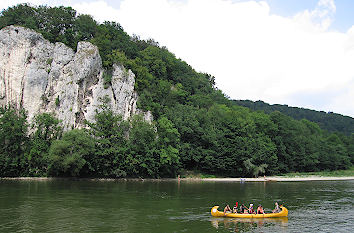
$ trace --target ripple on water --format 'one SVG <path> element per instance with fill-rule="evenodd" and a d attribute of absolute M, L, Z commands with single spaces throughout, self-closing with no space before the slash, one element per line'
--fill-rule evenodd
<path fill-rule="evenodd" d="M 84 182 L 80 181 L 26 182 L 12 182 L 0 182 L 0 232 L 155 232 L 301 232 L 350 232 L 354 228 L 353 213 L 354 182 L 312 182 L 288 183 L 278 182 L 271 184 L 246 183 L 242 185 L 238 183 L 193 183 L 153 182 Z M 210 212 L 211 206 L 219 202 L 221 207 L 227 203 L 235 203 L 235 199 L 244 203 L 254 202 L 261 203 L 268 208 L 274 206 L 274 200 L 284 203 L 289 210 L 289 217 L 285 219 L 238 219 L 216 218 L 211 217 Z"/>

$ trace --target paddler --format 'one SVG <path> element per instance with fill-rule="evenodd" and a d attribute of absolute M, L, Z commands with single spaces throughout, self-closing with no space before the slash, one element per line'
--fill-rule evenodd
<path fill-rule="evenodd" d="M 238 202 L 236 202 L 236 204 L 234 206 L 232 211 L 233 213 L 237 213 Z"/>
<path fill-rule="evenodd" d="M 243 213 L 241 214 L 246 213 L 247 213 L 248 209 L 247 208 L 243 203 L 240 207 L 240 213 Z"/>
<path fill-rule="evenodd" d="M 229 205 L 227 204 L 224 209 L 224 215 L 228 214 L 226 213 L 231 213 L 232 211 Z"/>
<path fill-rule="evenodd" d="M 248 210 L 249 214 L 254 214 L 253 204 L 250 204 L 249 209 Z"/>
<path fill-rule="evenodd" d="M 257 209 L 257 214 L 264 214 L 264 211 L 262 205 L 259 205 Z"/>
<path fill-rule="evenodd" d="M 281 211 L 277 202 L 275 202 L 275 210 L 274 208 L 273 213 L 279 213 Z"/>

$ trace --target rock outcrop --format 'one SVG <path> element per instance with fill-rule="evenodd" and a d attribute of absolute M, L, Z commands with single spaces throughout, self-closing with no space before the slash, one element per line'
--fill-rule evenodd
<path fill-rule="evenodd" d="M 94 121 L 95 110 L 102 104 L 102 98 L 109 99 L 112 109 L 115 113 L 120 114 L 126 119 L 135 114 L 143 114 L 146 120 L 153 121 L 150 112 L 143 112 L 137 109 L 136 105 L 138 97 L 134 90 L 135 76 L 130 70 L 125 70 L 123 66 L 117 65 L 113 66 L 111 85 L 105 86 L 103 76 L 105 71 L 102 66 L 102 62 L 97 47 L 88 42 L 79 42 L 76 53 L 70 48 L 62 43 L 50 43 L 39 34 L 32 30 L 21 27 L 9 26 L 0 30 L 0 105 L 11 103 L 26 108 L 30 122 L 36 114 L 46 112 L 53 112 L 62 122 L 65 129 L 82 127 L 85 120 Z"/>

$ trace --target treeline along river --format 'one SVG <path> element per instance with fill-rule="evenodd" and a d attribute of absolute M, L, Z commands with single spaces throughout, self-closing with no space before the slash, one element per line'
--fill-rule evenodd
<path fill-rule="evenodd" d="M 0 180 L 0 232 L 351 232 L 354 228 L 354 181 L 271 182 L 205 182 L 189 180 L 161 180 L 129 181 L 119 180 L 97 181 L 85 180 L 52 179 L 48 180 Z M 252 203 L 256 205 L 262 204 L 268 212 L 273 208 L 275 200 L 282 203 L 289 209 L 289 218 L 256 220 L 247 220 L 215 218 L 210 215 L 210 208 L 215 205 L 220 205 L 220 211 L 227 204 L 234 205 L 236 201 L 246 204 Z"/>
<path fill-rule="evenodd" d="M 0 177 L 102 177 L 107 178 L 142 177 L 146 178 L 177 177 L 184 170 L 200 171 L 206 174 L 229 177 L 252 177 L 264 174 L 268 176 L 291 172 L 304 172 L 347 169 L 354 165 L 354 136 L 352 128 L 354 118 L 309 112 L 305 114 L 284 114 L 278 111 L 254 111 L 238 105 L 215 86 L 216 78 L 210 74 L 200 73 L 154 40 L 142 40 L 137 36 L 130 36 L 118 22 L 96 22 L 91 16 L 79 14 L 71 7 L 32 6 L 26 3 L 4 9 L 0 14 L 0 51 L 0 60 L 3 64 L 1 74 L 4 79 L 0 92 L 6 94 L 1 98 L 0 115 Z M 131 106 L 131 102 L 126 99 L 116 103 L 120 98 L 104 94 L 120 83 L 113 73 L 116 64 L 124 65 L 123 74 L 134 73 L 134 90 L 139 97 L 136 106 L 141 110 L 150 112 L 154 119 L 150 123 L 137 116 L 126 120 L 118 115 L 113 105 Z M 79 66 L 72 72 L 58 68 L 59 61 L 52 51 L 42 44 L 61 42 L 68 46 L 58 54 L 72 54 L 80 50 L 79 41 L 91 42 L 90 51 L 83 56 L 97 65 L 87 67 L 87 78 L 76 72 Z M 92 83 L 101 83 L 98 112 L 93 119 L 84 118 L 95 101 Z M 26 97 L 22 91 L 34 89 L 47 91 Z M 36 108 L 40 114 L 32 117 L 28 110 Z M 75 90 L 83 91 L 83 95 L 68 96 Z M 16 85 L 7 85 L 19 77 L 23 80 Z M 85 123 L 85 131 L 74 128 Z M 53 113 L 49 115 L 49 106 L 53 106 Z M 323 121 L 332 123 L 324 128 Z M 73 119 L 65 125 L 63 119 Z M 89 59 L 90 54 L 98 55 Z M 32 102 L 27 108 L 26 102 Z M 31 83 L 36 86 L 26 86 Z M 297 120 L 287 115 L 293 115 Z M 95 53 L 97 47 L 99 55 Z"/>

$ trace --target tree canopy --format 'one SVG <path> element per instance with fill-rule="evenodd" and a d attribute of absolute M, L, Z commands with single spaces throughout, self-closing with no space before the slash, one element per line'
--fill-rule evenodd
<path fill-rule="evenodd" d="M 354 131 L 354 119 L 348 116 L 344 116 L 340 114 L 329 112 L 318 111 L 302 108 L 295 107 L 291 107 L 287 105 L 281 105 L 277 104 L 271 105 L 266 103 L 262 101 L 255 101 L 255 102 L 248 100 L 233 100 L 233 103 L 242 106 L 247 107 L 255 111 L 263 111 L 269 114 L 275 111 L 281 112 L 297 120 L 307 119 L 308 120 L 316 123 L 323 129 L 332 132 L 336 132 L 343 133 L 350 136 Z"/>
<path fill-rule="evenodd" d="M 76 129 L 62 133 L 60 122 L 53 114 L 39 114 L 31 127 L 30 134 L 25 111 L 9 106 L 0 107 L 0 176 L 63 176 L 86 177 L 174 177 L 183 170 L 198 170 L 206 173 L 237 177 L 279 174 L 278 173 L 346 169 L 354 164 L 354 137 L 353 130 L 346 132 L 340 130 L 342 126 L 332 124 L 340 133 L 324 127 L 322 123 L 309 117 L 295 117 L 276 109 L 264 111 L 232 101 L 215 87 L 215 77 L 209 74 L 195 72 L 193 68 L 153 40 L 141 40 L 136 36 L 130 37 L 118 23 L 112 22 L 97 23 L 90 15 L 80 15 L 70 7 L 31 6 L 27 4 L 21 4 L 2 11 L 0 17 L 0 28 L 14 24 L 34 29 L 52 42 L 61 41 L 75 50 L 78 41 L 85 40 L 95 44 L 99 49 L 105 71 L 105 85 L 110 85 L 111 80 L 109 75 L 113 65 L 117 63 L 133 71 L 136 76 L 135 90 L 139 93 L 138 107 L 153 112 L 154 122 L 145 122 L 139 115 L 127 120 L 114 114 L 106 103 L 102 103 L 101 109 L 96 114 L 95 122 L 88 122 L 85 129 Z"/>

